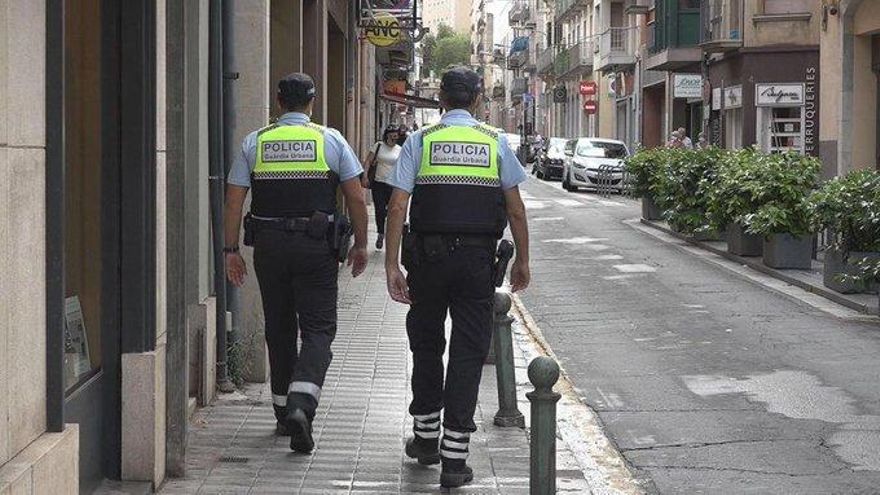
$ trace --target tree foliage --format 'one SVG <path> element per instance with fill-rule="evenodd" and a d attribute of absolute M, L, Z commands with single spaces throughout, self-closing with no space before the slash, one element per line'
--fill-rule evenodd
<path fill-rule="evenodd" d="M 471 52 L 470 39 L 465 35 L 457 33 L 449 26 L 441 23 L 438 27 L 437 33 L 428 33 L 421 42 L 421 51 L 423 62 L 420 77 L 427 77 L 432 70 L 437 76 L 447 67 L 451 65 L 469 64 Z"/>

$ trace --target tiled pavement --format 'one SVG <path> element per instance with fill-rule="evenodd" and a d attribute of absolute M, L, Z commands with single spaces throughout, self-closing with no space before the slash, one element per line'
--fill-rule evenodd
<path fill-rule="evenodd" d="M 411 419 L 406 413 L 410 395 L 408 377 L 411 366 L 404 326 L 406 308 L 387 297 L 380 253 L 374 253 L 366 274 L 354 280 L 345 274 L 340 278 L 339 331 L 333 346 L 334 357 L 326 381 L 315 425 L 316 449 L 312 455 L 293 454 L 288 447 L 288 439 L 274 436 L 274 419 L 268 385 L 248 385 L 242 393 L 223 396 L 212 406 L 197 412 L 190 429 L 187 478 L 170 480 L 160 489 L 160 494 L 223 494 L 434 493 L 439 493 L 439 466 L 422 467 L 403 456 L 403 443 L 411 427 Z M 509 494 L 528 493 L 529 451 L 527 430 L 497 427 L 491 423 L 498 404 L 494 367 L 485 366 L 476 420 L 479 431 L 472 436 L 470 463 L 475 472 L 475 483 L 452 493 Z M 571 454 L 560 443 L 558 459 L 559 489 L 571 493 L 589 493 L 587 482 Z M 518 376 L 522 376 L 526 364 L 523 356 L 517 356 Z M 519 408 L 528 416 L 526 401 Z"/>

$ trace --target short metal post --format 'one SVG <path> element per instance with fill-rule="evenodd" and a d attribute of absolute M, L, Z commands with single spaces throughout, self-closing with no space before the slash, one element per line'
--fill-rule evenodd
<path fill-rule="evenodd" d="M 548 495 L 556 493 L 556 403 L 562 396 L 551 389 L 559 377 L 559 366 L 553 359 L 544 356 L 533 359 L 528 368 L 528 376 L 530 381 L 536 389 L 525 394 L 531 403 L 530 448 L 530 495 Z"/>
<path fill-rule="evenodd" d="M 499 409 L 494 418 L 494 424 L 501 427 L 525 427 L 524 415 L 518 410 L 517 404 L 515 371 L 511 325 L 514 319 L 507 314 L 511 307 L 511 298 L 507 293 L 496 292 L 494 298 L 494 327 L 493 331 L 495 354 Z"/>

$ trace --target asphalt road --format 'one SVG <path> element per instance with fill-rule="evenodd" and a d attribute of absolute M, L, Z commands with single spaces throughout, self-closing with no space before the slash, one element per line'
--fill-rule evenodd
<path fill-rule="evenodd" d="M 531 180 L 523 187 L 532 231 L 532 285 L 521 297 L 583 398 L 598 412 L 608 435 L 651 491 L 662 493 L 764 493 L 781 494 L 880 493 L 880 325 L 836 318 L 795 299 L 781 295 L 698 258 L 624 223 L 639 216 L 638 202 L 617 197 L 603 199 L 592 193 L 566 193 L 558 184 Z"/>

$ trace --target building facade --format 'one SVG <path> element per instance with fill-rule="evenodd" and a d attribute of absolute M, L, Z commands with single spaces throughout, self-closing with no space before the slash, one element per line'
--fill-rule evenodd
<path fill-rule="evenodd" d="M 12 0 L 0 3 L 0 168 L 3 174 L 0 213 L 4 245 L 0 343 L 0 493 L 44 494 L 91 493 L 107 479 L 128 481 L 142 487 L 158 487 L 165 478 L 184 475 L 187 425 L 193 407 L 210 403 L 216 392 L 216 380 L 230 377 L 225 342 L 262 334 L 258 297 L 254 286 L 226 296 L 225 275 L 217 243 L 221 242 L 223 177 L 246 132 L 265 126 L 278 112 L 274 105 L 274 79 L 299 69 L 315 76 L 319 95 L 314 120 L 340 129 L 358 150 L 375 135 L 373 48 L 359 44 L 356 17 L 344 0 L 169 1 L 161 0 Z"/>
<path fill-rule="evenodd" d="M 452 28 L 455 32 L 466 35 L 470 32 L 471 26 L 471 22 L 472 0 L 421 0 L 420 12 L 421 12 L 423 25 L 433 33 L 437 33 L 440 24 L 444 24 Z"/>

